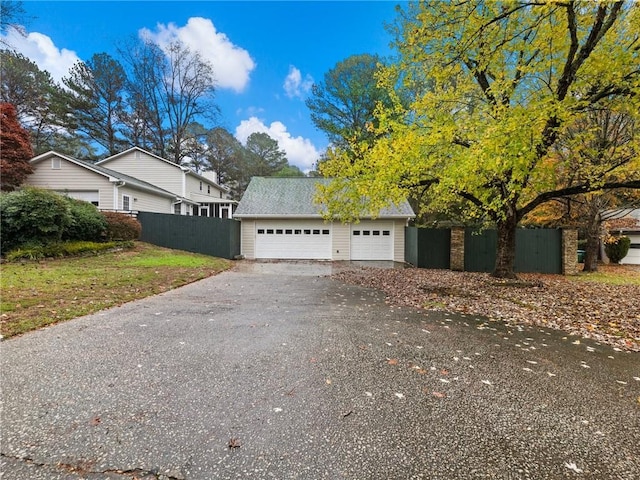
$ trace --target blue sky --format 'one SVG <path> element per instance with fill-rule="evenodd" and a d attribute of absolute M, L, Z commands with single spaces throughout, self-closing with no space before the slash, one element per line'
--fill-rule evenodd
<path fill-rule="evenodd" d="M 116 56 L 116 44 L 145 32 L 159 43 L 180 39 L 212 61 L 218 84 L 217 102 L 221 109 L 220 123 L 244 143 L 250 133 L 262 131 L 270 134 L 286 152 L 290 162 L 305 171 L 311 168 L 328 143 L 324 134 L 313 125 L 304 102 L 313 81 L 322 81 L 325 73 L 350 55 L 368 53 L 384 56 L 392 54 L 389 44 L 392 40 L 384 25 L 396 19 L 395 1 L 155 1 L 27 1 L 22 2 L 28 17 L 26 39 L 10 34 L 6 40 L 18 51 L 33 60 L 58 81 L 77 60 L 88 60 L 93 54 L 106 52 Z"/>

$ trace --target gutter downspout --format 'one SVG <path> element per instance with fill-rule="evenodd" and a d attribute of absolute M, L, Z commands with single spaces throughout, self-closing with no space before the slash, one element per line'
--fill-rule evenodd
<path fill-rule="evenodd" d="M 124 186 L 125 182 L 117 179 L 111 178 L 110 180 L 113 184 L 113 210 L 116 211 L 119 209 L 118 206 L 118 197 L 119 187 Z"/>

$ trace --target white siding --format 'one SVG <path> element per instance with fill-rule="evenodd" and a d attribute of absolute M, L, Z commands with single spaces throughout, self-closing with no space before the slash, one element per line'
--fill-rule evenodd
<path fill-rule="evenodd" d="M 241 254 L 247 259 L 255 259 L 255 220 L 243 219 L 241 222 Z"/>
<path fill-rule="evenodd" d="M 393 260 L 396 262 L 405 263 L 405 227 L 407 223 L 406 220 L 395 220 L 394 225 L 394 249 Z"/>
<path fill-rule="evenodd" d="M 184 196 L 183 191 L 183 180 L 184 173 L 179 166 L 170 163 L 148 155 L 138 150 L 134 150 L 99 164 L 107 168 L 137 178 L 180 196 Z"/>
<path fill-rule="evenodd" d="M 221 190 L 211 183 L 205 180 L 201 180 L 190 174 L 186 176 L 186 196 L 191 199 L 203 203 L 207 203 L 211 199 L 217 199 L 224 198 L 224 195 L 221 195 Z M 202 190 L 200 190 L 200 184 L 202 181 Z M 209 187 L 209 190 L 206 188 Z M 210 193 L 206 192 L 210 191 Z"/>
<path fill-rule="evenodd" d="M 46 158 L 34 164 L 33 164 L 35 171 L 27 177 L 26 184 L 42 188 L 54 190 L 62 192 L 66 190 L 75 191 L 98 191 L 99 201 L 99 208 L 109 210 L 115 208 L 113 204 L 113 184 L 104 176 L 72 163 L 60 158 L 60 169 L 51 169 L 52 164 L 50 158 Z"/>
<path fill-rule="evenodd" d="M 118 189 L 118 209 L 122 209 L 122 195 L 129 195 L 131 199 L 130 208 L 134 211 L 140 211 L 160 213 L 173 213 L 172 200 L 171 198 L 158 196 L 145 191 L 139 190 L 125 186 Z"/>
<path fill-rule="evenodd" d="M 345 224 L 334 222 L 332 230 L 332 259 L 338 261 L 346 261 L 350 260 L 350 224 Z"/>

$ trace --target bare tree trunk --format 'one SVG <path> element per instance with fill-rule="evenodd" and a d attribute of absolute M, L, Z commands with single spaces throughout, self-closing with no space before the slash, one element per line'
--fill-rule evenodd
<path fill-rule="evenodd" d="M 514 269 L 515 260 L 516 236 L 517 220 L 515 214 L 510 213 L 506 219 L 502 220 L 497 223 L 497 232 L 498 236 L 497 243 L 497 252 L 495 269 L 491 276 L 499 278 L 513 279 L 517 278 Z"/>
<path fill-rule="evenodd" d="M 600 241 L 600 233 L 601 221 L 599 213 L 596 211 L 589 215 L 586 232 L 587 240 L 585 251 L 583 272 L 596 272 L 598 269 L 598 256 Z"/>

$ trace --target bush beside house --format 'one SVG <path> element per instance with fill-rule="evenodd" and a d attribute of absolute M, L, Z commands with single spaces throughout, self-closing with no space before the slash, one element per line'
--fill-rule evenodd
<path fill-rule="evenodd" d="M 628 253 L 631 244 L 630 237 L 624 236 L 610 236 L 606 238 L 605 242 L 605 252 L 607 256 L 612 263 L 618 264 Z"/>
<path fill-rule="evenodd" d="M 27 258 L 39 258 L 45 256 L 59 256 L 82 252 L 80 242 L 85 242 L 85 247 L 92 251 L 96 250 L 95 242 L 127 241 L 139 239 L 141 229 L 140 223 L 126 214 L 110 212 L 102 213 L 91 203 L 66 197 L 52 191 L 33 187 L 26 187 L 19 190 L 0 194 L 0 254 L 9 259 L 12 251 L 20 250 L 28 253 Z M 74 241 L 76 246 L 63 245 Z"/>

